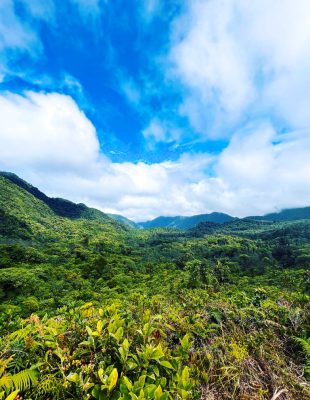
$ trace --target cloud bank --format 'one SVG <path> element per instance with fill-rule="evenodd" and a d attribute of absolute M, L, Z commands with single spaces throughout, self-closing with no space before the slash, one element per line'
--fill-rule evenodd
<path fill-rule="evenodd" d="M 0 95 L 0 117 L 2 127 L 0 131 L 0 169 L 15 172 L 52 196 L 60 196 L 96 207 L 108 212 L 116 212 L 139 221 L 162 215 L 188 215 L 218 210 L 240 216 L 262 213 L 289 206 L 305 206 L 310 196 L 310 161 L 308 155 L 310 140 L 306 132 L 288 134 L 277 143 L 278 135 L 270 125 L 252 126 L 235 134 L 228 147 L 217 157 L 206 154 L 184 154 L 177 160 L 154 164 L 125 162 L 121 163 L 114 163 L 101 154 L 95 128 L 71 97 L 54 93 L 41 93 L 27 92 L 23 96 L 7 93 Z"/>

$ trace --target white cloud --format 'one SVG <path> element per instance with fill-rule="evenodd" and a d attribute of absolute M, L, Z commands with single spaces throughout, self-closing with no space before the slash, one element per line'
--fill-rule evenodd
<path fill-rule="evenodd" d="M 81 172 L 86 165 L 90 169 L 94 161 L 94 154 L 98 154 L 99 146 L 94 128 L 70 97 L 54 93 L 48 94 L 28 92 L 23 96 L 8 93 L 0 96 L 0 105 L 2 124 L 2 128 L 0 133 L 1 143 L 0 155 L 2 166 L 9 169 L 18 166 L 29 169 L 60 170 Z"/>
<path fill-rule="evenodd" d="M 13 0 L 2 0 L 0 3 L 0 16 L 1 14 L 0 23 L 0 74 L 5 75 L 8 71 L 9 66 L 8 64 L 11 60 L 12 55 L 17 52 L 26 52 L 36 58 L 42 52 L 42 45 L 36 34 L 31 27 L 19 19 L 15 13 L 14 4 Z"/>
<path fill-rule="evenodd" d="M 151 148 L 158 142 L 173 142 L 178 140 L 181 135 L 181 130 L 175 127 L 168 122 L 162 121 L 157 118 L 153 118 L 150 122 L 148 126 L 143 130 L 142 134 L 147 140 L 149 147 Z"/>
<path fill-rule="evenodd" d="M 279 136 L 272 126 L 264 124 L 258 127 L 254 124 L 235 134 L 227 148 L 217 157 L 201 154 L 192 155 L 184 153 L 177 161 L 167 161 L 153 164 L 124 162 L 116 163 L 101 155 L 95 128 L 70 97 L 55 93 L 38 93 L 28 92 L 23 96 L 7 93 L 0 95 L 0 117 L 1 121 L 0 140 L 0 169 L 15 172 L 50 195 L 63 197 L 78 202 L 82 202 L 109 212 L 116 212 L 137 220 L 143 220 L 162 215 L 187 215 L 215 211 L 221 211 L 240 216 L 267 212 L 284 207 L 308 205 L 310 194 L 310 161 L 308 155 L 310 139 L 307 131 L 294 131 L 288 134 Z"/>
<path fill-rule="evenodd" d="M 231 129 L 225 129 L 243 120 L 245 113 L 258 116 L 268 111 L 287 121 L 290 126 L 301 127 L 309 123 L 310 111 L 310 81 L 308 72 L 310 67 L 310 26 L 307 19 L 310 14 L 310 2 L 306 0 L 272 0 L 212 0 L 206 1 L 194 0 L 186 2 L 185 12 L 173 23 L 168 73 L 182 83 L 184 91 L 184 100 L 179 113 L 188 117 L 194 129 L 209 137 L 228 136 L 232 134 Z"/>
<path fill-rule="evenodd" d="M 130 103 L 136 106 L 141 104 L 140 103 L 141 99 L 141 95 L 140 91 L 138 87 L 133 80 L 129 79 L 120 78 L 120 88 Z"/>

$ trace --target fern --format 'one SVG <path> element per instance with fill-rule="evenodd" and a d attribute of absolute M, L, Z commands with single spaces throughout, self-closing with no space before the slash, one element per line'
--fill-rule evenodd
<path fill-rule="evenodd" d="M 30 388 L 33 383 L 34 385 L 37 381 L 37 374 L 35 370 L 31 369 L 26 369 L 14 375 L 12 375 L 12 379 L 14 386 L 17 390 L 23 391 Z"/>
<path fill-rule="evenodd" d="M 37 381 L 37 373 L 35 369 L 26 369 L 17 373 L 13 375 L 5 371 L 12 361 L 13 357 L 6 359 L 0 359 L 0 389 L 10 392 L 15 389 L 15 392 L 24 391 L 30 388 L 33 383 L 34 385 Z"/>
<path fill-rule="evenodd" d="M 295 337 L 295 341 L 301 346 L 305 354 L 306 358 L 305 372 L 308 374 L 310 374 L 310 338 L 306 339 Z"/>
<path fill-rule="evenodd" d="M 31 325 L 30 324 L 24 328 L 17 330 L 9 335 L 9 339 L 13 341 L 15 340 L 19 340 L 24 339 L 31 333 L 33 329 Z"/>

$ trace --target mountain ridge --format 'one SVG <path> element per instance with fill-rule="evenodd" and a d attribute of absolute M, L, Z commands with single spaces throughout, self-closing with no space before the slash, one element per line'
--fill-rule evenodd
<path fill-rule="evenodd" d="M 12 183 L 22 188 L 47 205 L 56 215 L 73 219 L 85 219 L 103 221 L 112 220 L 128 228 L 133 229 L 168 228 L 174 229 L 185 230 L 192 229 L 202 223 L 219 224 L 223 224 L 235 221 L 249 220 L 258 221 L 288 221 L 310 219 L 310 207 L 305 207 L 286 209 L 273 213 L 269 213 L 262 216 L 251 216 L 243 218 L 237 218 L 225 213 L 218 212 L 214 212 L 206 214 L 200 214 L 189 216 L 159 216 L 152 220 L 141 222 L 135 222 L 119 214 L 107 214 L 97 209 L 89 207 L 82 203 L 75 203 L 69 200 L 56 197 L 49 197 L 38 189 L 15 174 L 10 172 L 0 171 L 0 176 L 8 180 Z M 212 229 L 211 225 L 208 229 Z"/>

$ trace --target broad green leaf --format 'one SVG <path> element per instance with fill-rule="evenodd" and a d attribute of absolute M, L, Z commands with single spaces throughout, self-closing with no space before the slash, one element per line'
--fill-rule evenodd
<path fill-rule="evenodd" d="M 90 327 L 88 326 L 86 326 L 86 330 L 89 336 L 92 336 L 93 334 L 93 333 Z"/>
<path fill-rule="evenodd" d="M 158 345 L 154 350 L 152 354 L 151 359 L 158 360 L 163 357 L 164 357 L 164 354 L 162 349 L 161 344 L 158 344 Z"/>
<path fill-rule="evenodd" d="M 159 364 L 166 368 L 171 369 L 173 369 L 173 367 L 169 361 L 163 360 L 158 362 L 161 363 Z"/>
<path fill-rule="evenodd" d="M 97 332 L 100 334 L 102 332 L 103 326 L 103 321 L 101 320 L 100 319 L 97 323 Z"/>
<path fill-rule="evenodd" d="M 127 352 L 128 352 L 130 344 L 129 346 L 129 344 L 128 340 L 125 338 L 122 344 L 122 346 L 126 351 Z"/>
<path fill-rule="evenodd" d="M 78 383 L 79 381 L 79 375 L 76 373 L 70 373 L 66 378 L 67 380 L 71 382 Z"/>
<path fill-rule="evenodd" d="M 182 372 L 181 378 L 182 378 L 183 383 L 185 383 L 189 381 L 189 369 L 186 365 L 186 368 L 185 366 Z"/>
<path fill-rule="evenodd" d="M 123 376 L 122 380 L 123 382 L 126 386 L 129 391 L 132 390 L 133 385 L 131 381 L 130 381 L 128 377 L 124 376 Z"/>
<path fill-rule="evenodd" d="M 106 383 L 106 380 L 104 376 L 104 371 L 101 367 L 98 371 L 98 376 L 101 382 L 104 384 Z"/>
<path fill-rule="evenodd" d="M 118 342 L 120 341 L 123 335 L 123 328 L 121 327 L 115 332 L 117 333 L 113 333 L 115 334 L 113 335 L 114 337 L 117 341 Z"/>
<path fill-rule="evenodd" d="M 114 390 L 113 389 L 116 385 L 118 378 L 118 370 L 115 368 L 114 368 L 109 376 L 108 381 L 108 390 L 110 391 Z"/>
<path fill-rule="evenodd" d="M 163 393 L 162 390 L 161 386 L 159 385 L 154 392 L 154 399 L 156 400 L 160 400 L 162 396 Z"/>

